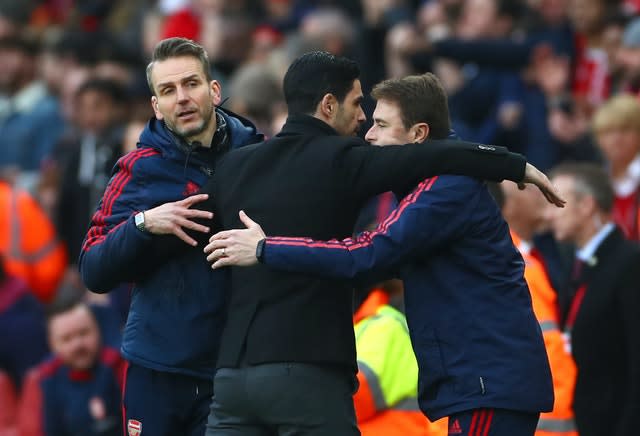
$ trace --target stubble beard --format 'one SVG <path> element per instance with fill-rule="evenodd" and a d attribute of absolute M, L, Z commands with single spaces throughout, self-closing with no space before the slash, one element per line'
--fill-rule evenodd
<path fill-rule="evenodd" d="M 199 125 L 195 127 L 188 129 L 181 129 L 174 125 L 173 126 L 169 125 L 168 126 L 173 132 L 183 138 L 186 142 L 190 143 L 194 137 L 198 136 L 208 128 L 212 120 L 214 111 L 214 107 L 212 104 L 204 114 L 202 114 L 202 119 Z"/>

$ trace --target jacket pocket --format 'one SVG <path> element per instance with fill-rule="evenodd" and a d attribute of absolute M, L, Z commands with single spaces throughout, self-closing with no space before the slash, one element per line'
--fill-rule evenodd
<path fill-rule="evenodd" d="M 442 350 L 442 347 L 435 330 L 431 329 L 424 329 L 415 339 L 415 353 L 419 368 L 418 393 L 427 400 L 436 399 L 439 386 L 447 377 Z"/>

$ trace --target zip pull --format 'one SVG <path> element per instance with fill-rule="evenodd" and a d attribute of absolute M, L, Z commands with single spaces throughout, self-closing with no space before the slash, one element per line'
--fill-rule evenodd
<path fill-rule="evenodd" d="M 481 394 L 484 395 L 486 391 L 484 382 L 483 377 L 479 377 L 479 380 L 481 388 Z"/>

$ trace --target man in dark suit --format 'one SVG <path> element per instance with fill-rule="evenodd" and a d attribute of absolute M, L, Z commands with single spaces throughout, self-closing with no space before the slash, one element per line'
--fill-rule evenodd
<path fill-rule="evenodd" d="M 347 236 L 352 232 L 359 210 L 367 199 L 379 193 L 391 190 L 406 192 L 424 178 L 439 172 L 460 172 L 482 178 L 512 178 L 521 181 L 524 164 L 500 147 L 478 145 L 462 148 L 449 141 L 431 141 L 429 148 L 418 144 L 402 146 L 370 147 L 355 135 L 365 118 L 360 103 L 363 98 L 357 64 L 320 51 L 304 55 L 292 63 L 284 79 L 284 90 L 289 116 L 283 130 L 273 139 L 227 154 L 218 164 L 214 176 L 204 189 L 213 201 L 208 204 L 224 229 L 240 227 L 238 210 L 243 209 L 258 220 L 269 234 L 292 235 L 304 234 L 319 239 Z M 232 269 L 232 283 L 227 320 L 220 347 L 214 394 L 207 435 L 358 435 L 351 395 L 355 388 L 356 359 L 352 320 L 352 293 L 348 284 L 333 280 L 280 272 L 258 265 L 252 268 Z M 504 153 L 503 159 L 495 158 L 495 153 Z M 505 161 L 512 161 L 511 174 Z"/>
<path fill-rule="evenodd" d="M 566 208 L 550 211 L 549 217 L 555 237 L 561 241 L 573 243 L 576 247 L 574 272 L 567 287 L 560 295 L 561 316 L 567 345 L 573 354 L 578 371 L 574 397 L 575 418 L 580 436 L 629 436 L 638 434 L 637 419 L 640 413 L 640 248 L 632 242 L 625 240 L 621 231 L 610 219 L 614 195 L 607 174 L 597 166 L 590 164 L 565 164 L 552 170 L 552 180 L 567 200 Z"/>

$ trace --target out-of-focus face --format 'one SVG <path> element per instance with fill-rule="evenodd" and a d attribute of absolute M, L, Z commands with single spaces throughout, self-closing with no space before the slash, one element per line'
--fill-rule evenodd
<path fill-rule="evenodd" d="M 116 120 L 118 116 L 118 108 L 116 103 L 107 95 L 95 90 L 86 90 L 79 95 L 77 100 L 78 114 L 78 121 L 81 127 L 84 131 L 99 135 L 108 129 Z"/>
<path fill-rule="evenodd" d="M 537 9 L 548 23 L 559 23 L 566 17 L 567 13 L 567 6 L 568 0 L 542 0 L 537 3 Z"/>
<path fill-rule="evenodd" d="M 17 49 L 9 48 L 0 49 L 0 58 L 3 60 L 0 63 L 0 92 L 12 93 L 18 90 L 20 81 L 22 80 L 21 75 L 24 71 L 28 58 L 24 53 Z"/>
<path fill-rule="evenodd" d="M 614 51 L 614 67 L 621 69 L 626 78 L 632 79 L 640 77 L 640 47 L 627 47 L 621 46 Z"/>
<path fill-rule="evenodd" d="M 401 117 L 402 113 L 398 104 L 389 100 L 379 99 L 373 114 L 373 124 L 366 134 L 365 139 L 373 145 L 381 146 L 388 145 L 404 144 L 413 142 L 410 134 L 410 130 L 405 128 Z"/>
<path fill-rule="evenodd" d="M 602 24 L 602 19 L 604 15 L 604 0 L 571 0 L 569 7 L 569 17 L 575 29 L 579 32 L 589 34 L 599 30 Z"/>
<path fill-rule="evenodd" d="M 640 151 L 640 132 L 631 128 L 611 128 L 597 133 L 597 142 L 604 155 L 615 171 L 622 170 L 628 166 Z"/>
<path fill-rule="evenodd" d="M 55 355 L 62 360 L 63 363 L 76 370 L 82 370 L 91 368 L 95 363 L 98 356 L 100 345 L 100 337 L 97 323 L 90 312 L 88 307 L 84 305 L 79 305 L 69 311 L 57 315 L 50 319 L 49 324 L 49 340 L 51 348 Z"/>
<path fill-rule="evenodd" d="M 464 6 L 461 18 L 458 27 L 460 36 L 468 38 L 476 38 L 489 36 L 493 36 L 493 30 L 497 17 L 496 3 L 495 0 L 467 0 Z"/>
<path fill-rule="evenodd" d="M 591 218 L 585 205 L 583 196 L 576 195 L 574 181 L 573 177 L 566 175 L 561 175 L 553 177 L 551 181 L 558 191 L 560 196 L 566 200 L 566 204 L 564 208 L 559 208 L 551 205 L 547 205 L 546 212 L 547 219 L 556 240 L 564 242 L 577 242 L 581 232 L 580 230 L 586 220 Z"/>
<path fill-rule="evenodd" d="M 360 81 L 356 79 L 351 90 L 347 94 L 342 102 L 338 102 L 336 115 L 332 121 L 332 126 L 340 135 L 347 136 L 353 136 L 357 135 L 362 124 L 367 119 L 361 106 L 363 95 Z"/>
<path fill-rule="evenodd" d="M 505 181 L 501 183 L 505 198 L 503 210 L 503 214 L 505 218 L 510 225 L 518 227 L 528 232 L 534 233 L 542 229 L 545 224 L 545 218 L 546 200 L 539 190 L 528 185 L 523 191 L 519 189 L 516 183 L 509 181 Z"/>
<path fill-rule="evenodd" d="M 151 78 L 155 94 L 152 98 L 152 105 L 157 119 L 164 120 L 170 129 L 190 142 L 199 141 L 206 145 L 202 138 L 212 137 L 216 127 L 214 113 L 215 105 L 219 104 L 221 99 L 221 89 L 219 83 L 214 80 L 208 82 L 204 71 L 197 58 L 189 56 L 181 56 L 156 62 L 153 67 Z"/>

